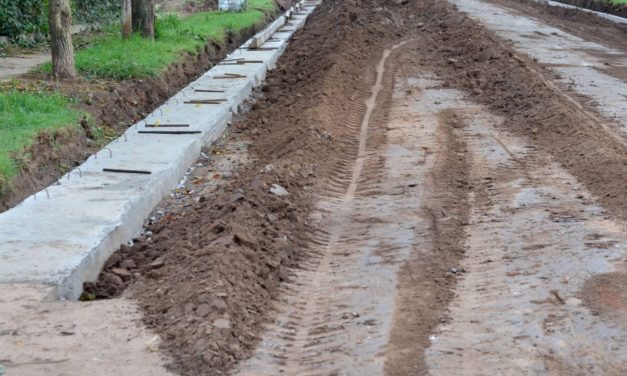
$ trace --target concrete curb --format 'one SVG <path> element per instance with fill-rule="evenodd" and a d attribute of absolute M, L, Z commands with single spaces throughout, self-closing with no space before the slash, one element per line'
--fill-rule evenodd
<path fill-rule="evenodd" d="M 294 32 L 304 25 L 308 16 L 319 2 L 307 2 L 299 15 L 292 16 L 290 24 L 257 49 L 249 49 L 252 38 L 223 61 L 173 97 L 142 121 L 130 127 L 124 135 L 90 158 L 78 168 L 61 178 L 57 183 L 26 199 L 13 209 L 0 214 L 0 283 L 33 283 L 53 286 L 52 298 L 76 299 L 81 295 L 83 282 L 95 280 L 109 256 L 123 244 L 127 243 L 141 231 L 145 219 L 159 202 L 169 194 L 199 155 L 202 147 L 215 141 L 223 131 L 240 105 L 265 78 L 267 71 L 273 68 Z M 172 124 L 187 125 L 183 127 L 167 127 Z"/>
<path fill-rule="evenodd" d="M 589 9 L 578 7 L 571 5 L 549 0 L 533 0 L 542 4 L 555 7 L 560 7 L 569 9 L 573 9 L 594 14 L 599 17 L 609 20 L 613 22 L 623 24 L 627 24 L 627 19 L 621 17 L 606 13 L 594 11 Z"/>

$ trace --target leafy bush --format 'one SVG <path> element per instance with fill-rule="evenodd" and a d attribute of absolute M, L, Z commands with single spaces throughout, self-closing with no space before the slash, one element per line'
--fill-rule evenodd
<path fill-rule="evenodd" d="M 28 42 L 28 40 L 24 40 L 24 36 L 28 36 L 30 41 L 35 41 L 45 39 L 48 31 L 48 22 L 47 18 L 48 4 L 48 0 L 0 0 L 0 35 L 7 36 L 14 42 Z M 79 23 L 93 25 L 100 25 L 110 23 L 119 17 L 121 6 L 120 0 L 71 0 L 74 22 Z"/>
<path fill-rule="evenodd" d="M 0 0 L 0 35 L 7 36 L 13 40 L 17 40 L 21 36 L 29 34 L 33 35 L 36 39 L 41 38 L 47 33 L 48 26 L 47 17 L 47 0 Z"/>
<path fill-rule="evenodd" d="M 73 14 L 76 22 L 85 24 L 96 25 L 106 24 L 118 19 L 121 12 L 121 0 L 72 0 Z"/>

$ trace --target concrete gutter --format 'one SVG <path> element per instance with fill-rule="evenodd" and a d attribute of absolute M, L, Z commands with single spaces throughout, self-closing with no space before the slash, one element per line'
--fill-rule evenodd
<path fill-rule="evenodd" d="M 57 183 L 26 199 L 16 207 L 0 214 L 0 284 L 16 283 L 45 284 L 53 287 L 52 298 L 76 299 L 81 295 L 83 282 L 95 280 L 108 257 L 123 244 L 127 243 L 141 231 L 145 219 L 159 202 L 173 189 L 199 155 L 202 147 L 210 144 L 219 137 L 240 105 L 265 78 L 267 71 L 273 68 L 294 32 L 305 24 L 306 19 L 319 2 L 306 2 L 300 11 L 289 19 L 290 24 L 257 49 L 249 49 L 250 40 L 219 64 L 177 94 L 142 121 L 130 127 L 124 135 L 90 158 L 78 168 L 59 179 Z M 183 131 L 187 134 L 165 134 L 145 133 L 157 131 Z M 182 128 L 169 128 L 167 124 L 187 124 Z M 104 169 L 125 170 L 130 172 L 108 172 Z M 206 104 L 199 103 L 190 104 L 190 101 L 210 101 Z M 160 125 L 156 129 L 147 125 Z"/>
<path fill-rule="evenodd" d="M 599 17 L 609 20 L 613 22 L 623 24 L 627 24 L 627 19 L 621 17 L 606 13 L 595 11 L 588 9 L 562 3 L 556 1 L 544 0 L 535 0 L 536 2 L 550 6 L 556 7 L 560 7 L 569 9 L 573 9 L 594 14 Z"/>

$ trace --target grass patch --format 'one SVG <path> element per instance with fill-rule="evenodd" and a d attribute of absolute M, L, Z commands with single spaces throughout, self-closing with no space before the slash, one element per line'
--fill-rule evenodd
<path fill-rule="evenodd" d="M 55 94 L 32 93 L 13 91 L 8 92 L 0 92 L 0 192 L 19 170 L 19 166 L 14 158 L 16 154 L 21 152 L 30 146 L 38 133 L 45 130 L 55 130 L 77 125 L 79 118 L 85 114 L 69 107 L 70 101 L 61 95 Z"/>
<path fill-rule="evenodd" d="M 620 5 L 621 4 L 627 4 L 627 0 L 611 0 L 612 3 Z"/>
<path fill-rule="evenodd" d="M 264 12 L 274 9 L 274 0 L 250 0 L 248 9 L 242 12 L 235 13 L 217 12 L 200 12 L 181 19 L 173 15 L 169 15 L 157 20 L 156 29 L 156 38 L 154 42 L 144 39 L 137 35 L 126 41 L 122 40 L 117 24 L 108 30 L 105 35 L 95 38 L 90 46 L 76 52 L 75 57 L 77 70 L 84 76 L 91 78 L 103 78 L 124 79 L 149 77 L 158 75 L 171 64 L 178 60 L 182 52 L 194 52 L 200 47 L 204 46 L 209 39 L 219 42 L 223 41 L 227 31 L 238 32 L 259 22 L 264 18 Z M 45 64 L 42 69 L 47 72 L 51 72 L 51 64 Z"/>

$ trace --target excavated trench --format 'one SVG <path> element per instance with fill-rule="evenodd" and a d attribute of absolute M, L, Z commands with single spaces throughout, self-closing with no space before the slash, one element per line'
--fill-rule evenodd
<path fill-rule="evenodd" d="M 87 286 L 87 291 L 101 298 L 123 295 L 139 301 L 146 324 L 160 335 L 174 371 L 184 375 L 230 374 L 243 375 L 437 375 L 514 374 L 625 374 L 627 311 L 620 291 L 625 285 L 626 215 L 627 148 L 614 120 L 606 118 L 586 101 L 555 82 L 555 77 L 503 40 L 444 1 L 325 0 L 295 38 L 247 114 L 238 119 L 223 143 L 211 150 L 183 189 L 187 194 L 165 202 L 145 235 L 113 256 L 98 282 Z M 229 173 L 218 186 L 204 184 L 217 174 L 210 164 L 230 160 Z"/>

